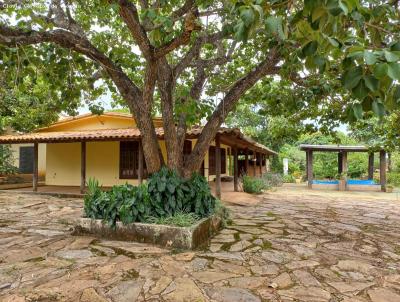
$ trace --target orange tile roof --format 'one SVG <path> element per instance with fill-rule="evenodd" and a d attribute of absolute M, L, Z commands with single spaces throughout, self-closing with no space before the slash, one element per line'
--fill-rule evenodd
<path fill-rule="evenodd" d="M 36 132 L 24 134 L 0 136 L 0 144 L 38 143 L 76 142 L 85 141 L 133 140 L 142 138 L 139 128 L 124 128 L 122 129 L 113 129 L 91 130 L 69 131 L 47 132 Z M 257 150 L 257 151 L 271 154 L 275 154 L 277 153 L 261 144 L 258 143 L 246 136 L 237 128 L 220 128 L 218 133 L 223 136 L 228 136 L 237 140 L 244 145 L 251 147 Z M 203 127 L 196 126 L 187 131 L 188 138 L 196 138 L 201 134 Z M 156 128 L 157 137 L 161 139 L 164 137 L 164 132 L 163 128 Z"/>

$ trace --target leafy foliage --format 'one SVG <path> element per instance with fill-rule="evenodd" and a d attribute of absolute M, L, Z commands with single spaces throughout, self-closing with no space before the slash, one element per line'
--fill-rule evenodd
<path fill-rule="evenodd" d="M 267 187 L 265 181 L 261 178 L 252 177 L 247 175 L 244 175 L 242 179 L 243 185 L 243 191 L 247 193 L 254 194 L 261 194 Z"/>
<path fill-rule="evenodd" d="M 400 173 L 398 172 L 390 172 L 387 174 L 387 178 L 388 184 L 392 185 L 396 187 L 400 187 Z"/>
<path fill-rule="evenodd" d="M 189 203 L 185 203 L 185 199 L 190 193 L 190 188 L 185 183 L 183 179 L 174 171 L 163 167 L 160 171 L 153 174 L 148 181 L 148 191 L 154 208 L 156 213 L 156 217 L 171 216 L 177 212 L 190 212 L 191 205 Z"/>
<path fill-rule="evenodd" d="M 194 213 L 200 217 L 204 217 L 211 214 L 215 206 L 215 199 L 210 192 L 209 186 L 205 178 L 197 173 L 194 173 L 189 180 L 185 180 L 179 176 L 176 172 L 163 167 L 159 172 L 153 174 L 148 181 L 148 190 L 155 209 L 158 216 L 173 215 L 177 212 L 190 212 Z"/>
<path fill-rule="evenodd" d="M 147 185 L 143 184 L 136 187 L 132 186 L 125 185 L 126 189 L 125 192 L 122 192 L 123 198 L 122 204 L 119 209 L 119 213 L 120 219 L 124 224 L 128 224 L 137 221 L 144 222 L 151 213 L 151 202 L 149 194 L 148 195 Z"/>
<path fill-rule="evenodd" d="M 295 177 L 291 174 L 286 174 L 288 175 L 283 175 L 283 177 L 282 178 L 284 183 L 294 183 L 296 182 Z"/>
<path fill-rule="evenodd" d="M 137 186 L 127 184 L 119 186 L 114 186 L 109 192 L 104 192 L 101 188 L 97 180 L 90 179 L 88 183 L 88 191 L 84 200 L 84 210 L 86 217 L 97 219 L 102 219 L 114 227 L 117 221 L 121 221 L 125 224 L 136 222 L 161 221 L 167 222 L 186 221 L 189 216 L 195 220 L 209 216 L 214 213 L 217 208 L 216 204 L 216 200 L 211 194 L 207 181 L 200 174 L 195 174 L 188 180 L 179 177 L 176 172 L 170 170 L 164 167 L 159 172 L 155 173 L 149 178 L 147 183 Z"/>
<path fill-rule="evenodd" d="M 105 202 L 107 195 L 102 189 L 97 179 L 90 178 L 87 184 L 87 192 L 84 198 L 84 212 L 86 217 L 94 219 L 102 219 L 105 215 L 105 209 L 107 206 L 106 202 Z"/>
<path fill-rule="evenodd" d="M 90 179 L 88 182 L 88 191 L 84 199 L 84 210 L 86 217 L 96 219 L 102 219 L 112 226 L 115 226 L 117 221 L 121 221 L 126 224 L 137 221 L 145 221 L 145 219 L 150 213 L 149 198 L 146 185 L 141 185 L 137 187 L 127 184 L 119 186 L 113 186 L 109 192 L 103 191 L 98 181 L 94 179 Z"/>
<path fill-rule="evenodd" d="M 6 175 L 13 174 L 17 172 L 17 168 L 14 165 L 14 159 L 12 151 L 9 145 L 0 145 L 0 175 Z"/>
<path fill-rule="evenodd" d="M 139 100 L 143 94 L 131 99 L 124 92 L 144 87 L 146 92 L 163 91 L 158 85 L 164 81 L 156 81 L 155 87 L 150 87 L 155 76 L 144 76 L 150 66 L 156 65 L 155 73 L 167 77 L 172 73 L 174 81 L 167 83 L 171 94 L 164 98 L 161 92 L 150 96 L 146 108 L 141 117 L 158 111 L 171 100 L 171 114 L 165 118 L 189 124 L 200 123 L 203 118 L 211 118 L 221 124 L 225 116 L 235 107 L 237 98 L 224 107 L 223 114 L 212 110 L 209 99 L 220 95 L 245 97 L 245 93 L 254 83 L 237 91 L 235 83 L 248 80 L 249 73 L 272 53 L 276 53 L 276 59 L 272 69 L 255 77 L 253 83 L 263 77 L 267 83 L 277 82 L 284 88 L 281 98 L 271 97 L 262 109 L 291 119 L 291 126 L 294 120 L 304 121 L 307 114 L 330 130 L 337 122 L 356 121 L 374 114 L 382 118 L 400 105 L 400 40 L 398 24 L 399 1 L 367 0 L 316 0 L 294 1 L 279 0 L 267 1 L 254 0 L 210 1 L 158 1 L 153 5 L 148 5 L 147 1 L 72 1 L 66 2 L 38 0 L 25 5 L 18 2 L 2 8 L 0 19 L 3 27 L 0 53 L 3 68 L 0 72 L 8 91 L 19 91 L 21 95 L 32 96 L 43 102 L 47 102 L 58 111 L 74 112 L 83 99 L 88 100 L 93 110 L 101 110 L 92 102 L 108 89 L 111 93 L 114 102 L 134 110 L 137 117 L 141 111 L 135 108 L 132 99 Z M 111 74 L 117 67 L 126 78 L 117 80 Z M 51 40 L 55 29 L 60 29 L 64 35 L 56 41 Z M 179 75 L 173 74 L 185 59 L 189 60 Z M 215 35 L 218 39 L 201 43 L 200 38 Z M 273 85 L 261 85 L 255 89 L 264 92 Z M 294 90 L 294 97 L 286 98 L 285 92 Z M 187 87 L 200 87 L 198 91 L 188 91 Z M 164 61 L 171 65 L 158 70 Z M 73 41 L 71 35 L 79 36 L 79 41 Z M 167 151 L 171 157 L 178 151 Z M 261 98 L 253 98 L 253 106 Z M 93 55 L 93 50 L 98 50 L 99 55 Z M 196 158 L 196 163 L 201 163 L 202 158 Z M 166 145 L 177 146 L 176 141 Z M 149 168 L 152 161 L 146 157 Z M 130 20 L 129 27 L 123 17 Z M 148 138 L 155 133 L 147 133 Z"/>

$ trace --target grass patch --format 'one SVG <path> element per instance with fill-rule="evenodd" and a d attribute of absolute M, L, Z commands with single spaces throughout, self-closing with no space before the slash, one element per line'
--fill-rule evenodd
<path fill-rule="evenodd" d="M 379 227 L 375 225 L 371 224 L 366 224 L 360 227 L 364 232 L 375 232 L 379 230 Z"/>
<path fill-rule="evenodd" d="M 125 271 L 123 272 L 122 279 L 124 281 L 136 279 L 139 277 L 139 273 L 136 270 L 132 269 L 131 270 Z"/>
<path fill-rule="evenodd" d="M 263 250 L 272 249 L 272 243 L 270 241 L 266 240 L 264 240 L 263 243 L 262 248 Z"/>
<path fill-rule="evenodd" d="M 400 246 L 395 246 L 394 249 L 394 253 L 398 255 L 400 255 Z"/>
<path fill-rule="evenodd" d="M 276 217 L 276 214 L 272 213 L 274 212 L 269 211 L 265 213 L 267 214 L 266 215 L 269 217 Z"/>
<path fill-rule="evenodd" d="M 71 222 L 66 219 L 60 218 L 62 219 L 58 219 L 57 222 L 64 225 L 68 225 L 73 224 Z"/>
<path fill-rule="evenodd" d="M 200 218 L 195 214 L 193 213 L 189 213 L 179 212 L 175 214 L 176 215 L 165 217 L 153 217 L 151 216 L 146 218 L 146 222 L 148 223 L 155 224 L 168 225 L 182 227 L 186 227 L 191 226 L 197 222 Z"/>

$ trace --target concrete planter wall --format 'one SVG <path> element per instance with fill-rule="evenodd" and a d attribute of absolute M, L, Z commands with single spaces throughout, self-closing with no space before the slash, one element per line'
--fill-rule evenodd
<path fill-rule="evenodd" d="M 196 224 L 189 227 L 181 227 L 142 223 L 134 223 L 125 225 L 118 221 L 115 228 L 112 228 L 101 220 L 96 220 L 88 218 L 81 218 L 75 229 L 75 234 L 89 233 L 98 237 L 118 240 L 142 242 L 143 243 L 149 243 L 165 247 L 184 249 L 195 249 L 204 246 L 208 241 L 222 226 L 222 220 L 218 216 L 213 216 L 201 220 Z"/>

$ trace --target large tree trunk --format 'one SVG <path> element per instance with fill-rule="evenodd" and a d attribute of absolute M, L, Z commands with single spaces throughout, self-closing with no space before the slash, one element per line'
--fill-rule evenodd
<path fill-rule="evenodd" d="M 174 80 L 170 66 L 165 58 L 158 59 L 158 85 L 161 97 L 161 105 L 165 140 L 167 155 L 167 166 L 181 174 L 183 169 L 183 144 L 180 144 L 178 137 L 174 115 L 174 105 L 173 94 Z"/>

